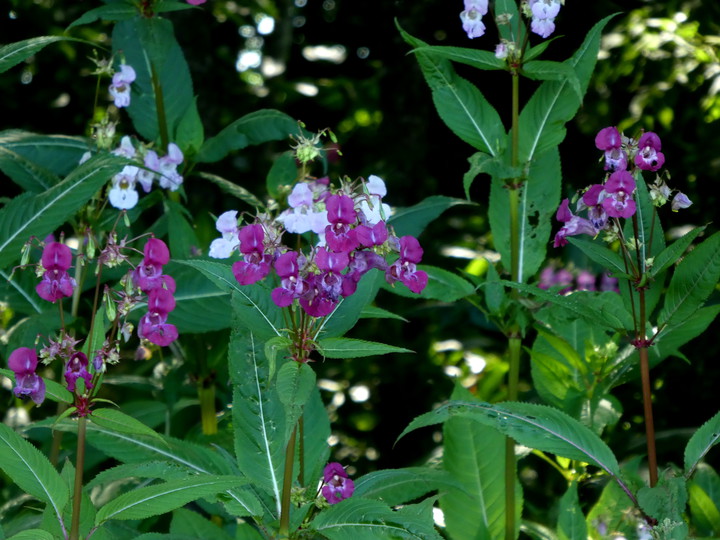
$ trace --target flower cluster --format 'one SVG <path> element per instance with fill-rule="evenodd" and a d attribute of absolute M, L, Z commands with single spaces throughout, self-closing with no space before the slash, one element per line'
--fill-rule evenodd
<path fill-rule="evenodd" d="M 548 265 L 541 271 L 539 280 L 538 287 L 545 290 L 560 286 L 559 294 L 567 294 L 574 291 L 597 291 L 595 290 L 619 292 L 617 278 L 613 277 L 606 273 L 600 274 L 599 285 L 597 276 L 591 272 L 587 270 L 572 271 L 566 268 L 557 268 L 552 265 Z"/>
<path fill-rule="evenodd" d="M 175 307 L 174 293 L 176 289 L 174 278 L 163 273 L 163 266 L 169 262 L 170 258 L 169 250 L 163 241 L 155 238 L 150 238 L 144 248 L 144 258 L 132 273 L 133 284 L 144 293 L 147 294 L 147 303 L 148 311 L 140 320 L 138 330 L 138 336 L 160 346 L 166 346 L 178 338 L 177 329 L 174 325 L 167 323 L 168 315 Z"/>
<path fill-rule="evenodd" d="M 529 0 L 528 6 L 531 18 L 531 31 L 543 38 L 549 37 L 555 31 L 555 25 L 554 21 L 558 14 L 561 6 L 560 0 Z"/>
<path fill-rule="evenodd" d="M 347 473 L 341 464 L 336 462 L 332 462 L 325 467 L 323 473 L 323 479 L 322 494 L 329 504 L 333 505 L 352 496 L 354 489 L 354 484 L 353 480 L 349 478 Z"/>
<path fill-rule="evenodd" d="M 8 368 L 14 372 L 16 384 L 13 390 L 16 396 L 30 398 L 35 404 L 39 405 L 44 401 L 46 388 L 44 380 L 36 373 L 38 362 L 35 350 L 25 347 L 20 347 L 11 353 L 8 359 Z"/>
<path fill-rule="evenodd" d="M 115 106 L 119 108 L 128 107 L 131 101 L 130 86 L 136 79 L 136 72 L 132 67 L 126 64 L 120 64 L 120 71 L 113 74 L 112 81 L 109 87 L 109 91 L 114 101 Z"/>
<path fill-rule="evenodd" d="M 148 194 L 156 180 L 161 188 L 176 191 L 183 182 L 183 177 L 178 173 L 177 168 L 184 160 L 183 153 L 175 143 L 168 143 L 167 154 L 161 157 L 154 150 L 148 149 L 141 145 L 137 149 L 128 135 L 121 139 L 120 146 L 111 152 L 116 155 L 140 161 L 142 165 L 128 165 L 112 178 L 108 195 L 109 202 L 113 207 L 123 210 L 128 210 L 136 206 L 139 196 L 135 186 L 139 183 L 144 192 Z"/>
<path fill-rule="evenodd" d="M 555 216 L 563 225 L 556 235 L 554 241 L 554 247 L 567 245 L 566 237 L 581 234 L 596 235 L 602 231 L 613 229 L 612 218 L 630 218 L 636 213 L 636 203 L 633 196 L 637 188 L 635 177 L 641 178 L 640 171 L 658 171 L 666 161 L 661 149 L 661 140 L 654 132 L 646 132 L 636 141 L 622 135 L 616 127 L 605 127 L 596 135 L 595 144 L 598 149 L 604 152 L 604 168 L 608 173 L 604 183 L 588 186 L 578 200 L 575 212 L 587 211 L 587 218 L 574 214 L 570 209 L 570 199 L 563 200 Z M 673 193 L 659 177 L 650 188 L 650 196 L 656 206 L 662 206 Z M 672 210 L 688 207 L 691 203 L 684 194 L 677 192 L 673 199 Z"/>
<path fill-rule="evenodd" d="M 288 198 L 289 208 L 273 219 L 266 215 L 258 216 L 257 222 L 238 228 L 236 211 L 226 212 L 218 218 L 216 226 L 223 236 L 213 241 L 210 248 L 210 257 L 228 258 L 237 246 L 242 258 L 231 266 L 236 279 L 243 286 L 263 280 L 274 268 L 280 285 L 272 291 L 272 300 L 280 307 L 288 307 L 296 301 L 309 316 L 318 317 L 329 315 L 343 298 L 353 294 L 361 277 L 371 269 L 381 269 L 389 283 L 401 282 L 414 292 L 419 293 L 426 287 L 428 275 L 417 267 L 424 253 L 416 238 L 409 236 L 397 237 L 385 223 L 391 209 L 381 201 L 387 192 L 383 179 L 372 175 L 368 180 L 355 185 L 346 182 L 337 192 L 331 192 L 327 178 L 296 184 Z M 299 234 L 316 233 L 318 241 L 308 254 L 291 249 L 281 243 L 283 232 Z M 389 264 L 385 258 L 391 254 L 397 254 L 398 258 Z"/>
<path fill-rule="evenodd" d="M 76 283 L 74 279 L 67 272 L 71 266 L 72 262 L 72 254 L 70 248 L 64 244 L 52 241 L 46 244 L 43 250 L 40 269 L 44 273 L 41 281 L 36 287 L 36 291 L 41 298 L 53 303 L 62 298 L 72 296 Z"/>
<path fill-rule="evenodd" d="M 463 24 L 463 29 L 471 39 L 484 35 L 486 28 L 481 18 L 488 12 L 488 0 L 464 0 L 464 5 L 465 9 L 460 13 L 460 17 Z"/>

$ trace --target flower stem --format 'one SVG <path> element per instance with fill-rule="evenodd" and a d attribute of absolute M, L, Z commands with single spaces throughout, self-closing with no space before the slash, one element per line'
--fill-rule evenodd
<path fill-rule="evenodd" d="M 645 288 L 639 289 L 640 319 L 640 331 L 638 335 L 638 351 L 640 359 L 640 366 L 644 414 L 648 460 L 650 487 L 654 487 L 658 480 L 654 425 L 652 405 L 652 398 L 649 368 L 648 347 L 645 334 L 646 324 L 646 309 Z"/>
<path fill-rule="evenodd" d="M 215 408 L 215 388 L 213 383 L 202 380 L 198 384 L 198 396 L 200 404 L 202 433 L 205 435 L 212 435 L 217 434 L 218 430 L 217 423 L 217 416 Z"/>
<path fill-rule="evenodd" d="M 75 468 L 75 475 L 72 517 L 71 525 L 70 540 L 79 540 L 79 532 L 83 477 L 85 450 L 86 428 L 86 418 L 83 416 L 78 418 L 77 449 Z"/>
<path fill-rule="evenodd" d="M 162 87 L 159 78 L 155 65 L 151 62 L 151 76 L 153 88 L 155 96 L 156 109 L 157 113 L 158 126 L 161 142 L 163 149 L 167 150 L 169 142 L 168 132 Z"/>
<path fill-rule="evenodd" d="M 293 481 L 293 469 L 297 428 L 297 424 L 294 428 L 286 448 L 284 473 L 283 482 L 283 489 L 281 499 L 281 506 L 280 527 L 279 532 L 280 538 L 287 538 L 289 534 L 290 504 L 291 489 Z"/>

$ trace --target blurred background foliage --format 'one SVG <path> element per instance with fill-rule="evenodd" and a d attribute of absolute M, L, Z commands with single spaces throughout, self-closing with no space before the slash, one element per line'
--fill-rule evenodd
<path fill-rule="evenodd" d="M 169 14 L 190 66 L 207 138 L 234 120 L 259 108 L 276 108 L 304 122 L 311 131 L 329 127 L 336 132 L 343 155 L 331 160 L 331 175 L 356 177 L 377 174 L 387 181 L 389 204 L 408 207 L 435 193 L 463 198 L 462 179 L 472 149 L 452 135 L 436 115 L 428 88 L 395 25 L 432 44 L 495 48 L 494 30 L 469 43 L 457 18 L 463 3 L 434 0 L 262 0 L 254 1 L 211 0 L 201 8 Z M 694 203 L 690 209 L 666 217 L 665 231 L 712 222 L 717 212 L 720 165 L 720 4 L 714 0 L 610 1 L 583 2 L 568 0 L 557 20 L 557 37 L 547 50 L 547 59 L 563 60 L 571 54 L 597 19 L 618 11 L 603 39 L 600 61 L 580 113 L 561 148 L 566 195 L 601 179 L 602 171 L 593 141 L 599 128 L 617 124 L 629 135 L 652 129 L 660 135 L 673 186 L 688 194 Z M 393 447 L 396 437 L 412 418 L 448 397 L 455 379 L 476 390 L 481 398 L 492 401 L 504 398 L 504 340 L 469 303 L 418 302 L 381 291 L 377 303 L 409 320 L 367 320 L 357 328 L 354 335 L 413 349 L 417 354 L 316 363 L 321 387 L 333 419 L 335 458 L 352 465 L 355 472 L 417 464 L 429 458 L 441 435 L 415 432 Z M 0 126 L 45 133 L 86 134 L 93 107 L 92 47 L 65 41 L 51 46 L 0 77 Z M 717 411 L 717 325 L 685 349 L 689 364 L 673 358 L 654 371 L 661 463 L 680 462 L 684 429 L 697 426 Z M 200 437 L 198 408 L 191 406 L 196 384 L 216 385 L 218 410 L 230 401 L 223 383 L 227 334 L 182 337 L 183 360 L 128 362 L 123 375 L 136 385 L 121 399 L 148 399 L 147 390 L 180 405 L 169 432 Z M 427 263 L 480 274 L 494 253 L 486 218 L 488 185 L 478 178 L 471 194 L 476 205 L 455 207 L 431 225 L 421 237 Z M 0 41 L 8 43 L 41 35 L 59 34 L 84 12 L 100 3 L 88 0 L 5 0 L 0 11 Z M 186 204 L 194 217 L 201 251 L 215 235 L 213 217 L 228 209 L 252 210 L 191 173 L 185 183 Z M 262 198 L 265 178 L 274 157 L 288 146 L 277 144 L 239 153 L 204 170 L 228 178 Z M 618 452 L 642 453 L 640 384 L 627 384 L 618 393 L 626 411 L 610 442 Z M 459 72 L 476 83 L 502 114 L 509 110 L 510 83 L 506 73 L 480 73 L 458 66 Z M 539 482 L 537 470 L 550 468 L 531 457 L 523 462 L 529 506 L 561 479 Z M 72 29 L 71 35 L 109 48 L 110 24 L 97 23 Z M 572 253 L 548 248 L 548 256 L 581 267 L 587 263 Z M 15 185 L 3 177 L 1 197 L 15 196 Z M 123 114 L 117 131 L 131 130 L 130 120 Z M 0 401 L 0 412 L 12 402 L 9 391 Z M 522 91 L 529 96 L 535 83 L 522 81 Z M 160 409 L 153 422 L 159 426 L 165 420 Z M 527 383 L 525 399 L 533 399 Z M 523 378 L 530 381 L 526 364 Z"/>

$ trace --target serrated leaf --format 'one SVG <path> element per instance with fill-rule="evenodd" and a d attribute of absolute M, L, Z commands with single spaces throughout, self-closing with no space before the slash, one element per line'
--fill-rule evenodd
<path fill-rule="evenodd" d="M 45 530 L 37 529 L 29 529 L 18 533 L 8 538 L 7 540 L 54 540 L 53 535 Z"/>
<path fill-rule="evenodd" d="M 355 490 L 353 495 L 364 498 L 380 500 L 391 506 L 400 505 L 419 498 L 429 493 L 436 491 L 463 490 L 462 484 L 453 478 L 447 471 L 425 467 L 409 467 L 398 469 L 383 469 L 369 473 L 355 480 Z"/>
<path fill-rule="evenodd" d="M 680 260 L 687 249 L 695 238 L 707 228 L 705 226 L 695 228 L 668 246 L 655 256 L 652 267 L 649 269 L 648 274 L 651 278 L 659 274 Z"/>
<path fill-rule="evenodd" d="M 569 82 L 572 89 L 576 94 L 579 101 L 582 101 L 583 93 L 574 68 L 570 65 L 563 62 L 547 61 L 526 61 L 523 65 L 522 70 L 523 74 L 529 78 L 535 80 L 552 80 Z"/>
<path fill-rule="evenodd" d="M 0 73 L 4 72 L 35 54 L 48 45 L 60 41 L 76 41 L 86 43 L 86 41 L 62 36 L 41 36 L 13 43 L 0 47 Z"/>
<path fill-rule="evenodd" d="M 579 488 L 574 481 L 568 488 L 564 495 L 560 498 L 560 506 L 558 516 L 558 540 L 583 540 L 588 537 L 585 519 L 580 505 L 577 488 Z"/>
<path fill-rule="evenodd" d="M 691 480 L 687 484 L 689 497 L 690 521 L 694 527 L 698 536 L 713 538 L 720 536 L 720 477 L 711 466 L 701 463 L 696 469 Z"/>
<path fill-rule="evenodd" d="M 78 210 L 115 174 L 120 171 L 126 160 L 110 155 L 99 155 L 93 157 L 78 167 L 61 182 L 45 192 L 37 194 L 23 194 L 13 199 L 0 210 L 0 268 L 8 267 L 19 258 L 22 245 L 32 236 L 44 238 L 65 222 Z"/>
<path fill-rule="evenodd" d="M 400 437 L 418 428 L 443 422 L 455 416 L 470 418 L 496 429 L 520 443 L 526 446 L 595 465 L 601 468 L 619 482 L 620 472 L 618 462 L 611 450 L 595 433 L 568 415 L 558 410 L 547 406 L 528 403 L 510 402 L 495 405 L 481 402 L 451 401 L 428 413 L 417 417 L 403 432 Z"/>
<path fill-rule="evenodd" d="M 179 508 L 173 512 L 173 518 L 170 527 L 170 533 L 179 534 L 198 539 L 229 540 L 234 540 L 231 536 L 220 527 L 205 517 L 196 512 L 183 508 Z"/>
<path fill-rule="evenodd" d="M 120 520 L 143 519 L 169 512 L 186 504 L 204 497 L 215 495 L 243 484 L 248 480 L 236 477 L 200 475 L 187 478 L 168 481 L 159 485 L 138 488 L 130 492 L 120 495 L 99 509 L 96 516 L 96 524 L 101 524 L 111 519 Z"/>
<path fill-rule="evenodd" d="M 74 21 L 67 27 L 66 31 L 74 27 L 91 23 L 97 20 L 114 21 L 126 20 L 134 17 L 139 14 L 138 8 L 130 4 L 118 3 L 102 6 L 90 10 L 86 12 L 80 17 Z"/>
<path fill-rule="evenodd" d="M 456 74 L 450 61 L 421 51 L 427 44 L 405 32 L 395 21 L 404 40 L 414 48 L 415 55 L 427 82 L 431 89 L 434 103 L 440 117 L 457 136 L 478 150 L 485 152 L 493 156 L 500 153 L 505 146 L 507 136 L 500 115 L 485 98 L 478 88 Z"/>
<path fill-rule="evenodd" d="M 38 193 L 48 189 L 59 182 L 59 178 L 50 171 L 41 166 L 34 163 L 23 156 L 5 147 L 0 144 L 0 170 L 24 190 L 29 192 Z"/>
<path fill-rule="evenodd" d="M 0 424 L 0 469 L 22 490 L 50 506 L 56 519 L 63 520 L 63 511 L 70 497 L 69 488 L 60 475 L 52 466 L 47 458 L 34 446 L 10 428 L 4 424 Z"/>
<path fill-rule="evenodd" d="M 337 337 L 333 338 L 322 339 L 317 342 L 317 349 L 320 354 L 328 358 L 353 358 L 395 353 L 409 353 L 414 351 L 403 348 L 365 340 L 350 338 Z"/>
<path fill-rule="evenodd" d="M 523 108 L 520 115 L 520 162 L 524 163 L 529 162 L 544 151 L 559 144 L 564 139 L 566 131 L 563 125 L 574 117 L 581 103 L 569 81 L 546 81 L 534 93 Z M 602 30 L 614 15 L 610 15 L 594 25 L 577 51 L 566 63 L 575 70 L 582 94 L 586 92 L 597 58 Z"/>
<path fill-rule="evenodd" d="M 285 409 L 285 424 L 286 428 L 285 439 L 289 440 L 291 433 L 303 413 L 304 408 L 316 384 L 316 376 L 314 370 L 307 364 L 289 360 L 284 363 L 277 374 L 276 387 L 279 398 Z"/>
<path fill-rule="evenodd" d="M 706 455 L 708 451 L 720 441 L 720 412 L 718 412 L 695 432 L 686 445 L 684 456 L 684 465 L 686 478 L 690 477 L 700 461 Z"/>
<path fill-rule="evenodd" d="M 597 263 L 604 269 L 613 273 L 626 274 L 626 267 L 621 255 L 613 251 L 602 244 L 596 242 L 574 237 L 568 238 L 568 240 L 571 244 L 579 249 L 591 260 Z"/>
<path fill-rule="evenodd" d="M 134 418 L 118 410 L 109 408 L 102 408 L 93 410 L 89 418 L 94 423 L 105 428 L 122 433 L 133 435 L 133 434 L 150 436 L 164 444 L 162 437 L 152 429 Z"/>
<path fill-rule="evenodd" d="M 399 315 L 378 307 L 376 306 L 365 306 L 361 312 L 360 318 L 383 318 L 394 319 L 399 320 L 404 322 L 408 322 L 407 319 Z"/>
<path fill-rule="evenodd" d="M 715 288 L 720 278 L 720 231 L 705 240 L 687 255 L 675 270 L 667 290 L 664 295 L 664 302 L 658 318 L 659 326 L 675 325 L 680 323 L 695 313 Z"/>
<path fill-rule="evenodd" d="M 198 176 L 215 184 L 225 193 L 238 199 L 257 209 L 264 209 L 265 205 L 254 195 L 249 191 L 241 186 L 219 176 L 213 174 L 201 172 Z"/>
<path fill-rule="evenodd" d="M 446 46 L 426 46 L 415 48 L 411 53 L 422 53 L 436 56 L 474 67 L 483 70 L 504 70 L 507 66 L 504 60 L 497 58 L 493 52 L 476 49 Z"/>
<path fill-rule="evenodd" d="M 272 497 L 275 506 L 270 512 L 280 516 L 280 496 L 284 463 L 285 437 L 286 430 L 284 409 L 270 378 L 268 363 L 262 353 L 262 344 L 256 342 L 253 334 L 234 326 L 229 347 L 229 368 L 230 378 L 233 385 L 233 409 L 234 445 L 238 468 L 259 488 Z M 239 314 L 235 313 L 235 325 Z"/>
<path fill-rule="evenodd" d="M 557 149 L 552 149 L 536 157 L 530 165 L 527 178 L 519 192 L 517 224 L 518 228 L 518 249 L 517 258 L 519 281 L 524 283 L 538 270 L 545 260 L 546 250 L 551 233 L 552 223 L 551 219 L 560 203 L 561 179 L 560 157 Z M 488 214 L 495 247 L 500 253 L 506 268 L 511 268 L 511 194 L 505 183 L 498 176 L 493 176 L 491 183 L 490 204 Z"/>
<path fill-rule="evenodd" d="M 196 161 L 208 163 L 219 161 L 231 152 L 262 143 L 289 139 L 290 135 L 300 135 L 302 131 L 297 121 L 280 111 L 269 109 L 262 109 L 246 115 L 232 123 L 215 136 L 207 139 L 199 151 Z"/>
<path fill-rule="evenodd" d="M 32 163 L 40 165 L 48 170 L 53 174 L 59 176 L 65 176 L 78 165 L 83 154 L 90 149 L 90 143 L 86 138 L 63 135 L 52 135 L 38 134 L 26 131 L 13 129 L 0 132 L 0 146 L 5 148 L 23 157 Z"/>

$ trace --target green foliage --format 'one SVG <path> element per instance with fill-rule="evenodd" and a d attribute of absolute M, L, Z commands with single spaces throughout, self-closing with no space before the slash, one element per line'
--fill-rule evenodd
<path fill-rule="evenodd" d="M 404 353 L 413 352 L 407 349 L 375 342 L 349 338 L 328 338 L 317 341 L 317 348 L 320 354 L 328 358 L 353 358 L 395 353 Z"/>
<path fill-rule="evenodd" d="M 685 449 L 684 460 L 685 474 L 688 479 L 692 475 L 699 462 L 707 453 L 712 447 L 720 441 L 720 412 L 715 415 L 698 429 L 689 440 Z"/>

